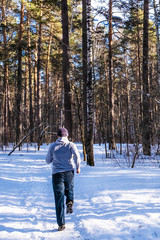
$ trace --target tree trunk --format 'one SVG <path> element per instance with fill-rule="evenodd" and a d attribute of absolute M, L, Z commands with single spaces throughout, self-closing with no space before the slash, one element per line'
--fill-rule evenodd
<path fill-rule="evenodd" d="M 140 47 L 140 36 L 139 19 L 139 11 L 138 0 L 137 2 L 137 67 L 136 71 L 137 77 L 137 98 L 139 106 L 139 109 L 137 109 L 137 119 L 138 121 L 137 125 L 137 129 L 135 129 L 135 132 L 136 142 L 140 142 L 139 141 L 140 135 L 139 137 L 141 127 L 143 112 L 143 106 L 142 108 L 143 102 L 143 92 L 142 77 L 141 64 Z"/>
<path fill-rule="evenodd" d="M 156 28 L 157 44 L 157 56 L 158 60 L 157 63 L 158 77 L 159 91 L 160 89 L 160 32 L 159 34 L 160 28 L 160 16 L 159 18 L 160 12 L 160 0 L 159 3 L 159 9 L 156 5 L 156 1 L 154 0 L 153 0 L 154 6 L 155 23 Z M 157 10 L 158 8 L 158 12 Z"/>
<path fill-rule="evenodd" d="M 8 76 L 9 78 L 8 69 L 8 64 L 7 57 L 8 59 L 7 43 L 6 24 L 6 20 L 5 9 L 6 1 L 4 0 L 2 0 L 2 21 L 3 25 L 2 30 L 4 46 L 4 67 L 3 84 L 3 91 L 4 95 L 3 96 L 2 113 L 3 119 L 3 135 L 2 133 L 3 139 L 3 144 L 6 145 L 8 144 L 8 139 L 9 135 L 8 128 Z"/>
<path fill-rule="evenodd" d="M 38 46 L 37 42 L 38 40 L 37 38 L 35 41 L 35 46 L 34 57 L 35 61 L 34 70 L 34 122 L 38 121 L 37 120 L 37 64 L 38 56 L 37 52 Z"/>
<path fill-rule="evenodd" d="M 106 141 L 109 142 L 109 91 L 108 76 L 108 67 L 106 61 L 107 63 L 106 58 L 105 56 L 104 59 L 104 69 L 105 73 L 106 89 L 105 88 L 106 96 L 106 112 L 105 110 L 106 114 L 106 121 L 105 125 L 106 125 L 105 127 L 106 131 L 105 135 L 106 137 Z"/>
<path fill-rule="evenodd" d="M 28 85 L 29 87 L 28 80 L 29 80 L 28 77 L 28 60 L 26 56 L 25 59 L 25 65 L 24 78 L 23 83 L 24 81 L 23 91 L 22 89 L 23 94 L 23 98 L 22 103 L 23 103 L 21 111 L 22 111 L 22 117 L 21 122 L 23 123 L 21 123 L 23 131 L 23 134 L 26 134 L 26 131 L 29 125 L 29 117 L 28 112 L 29 114 L 28 101 L 28 96 L 29 90 Z"/>
<path fill-rule="evenodd" d="M 62 64 L 63 72 L 64 92 L 64 100 L 65 122 L 65 126 L 68 130 L 69 132 L 69 136 L 72 140 L 72 121 L 71 102 L 71 94 L 69 76 L 69 39 L 68 20 L 68 11 L 67 0 L 62 0 L 61 3 L 62 24 L 63 36 L 62 46 L 63 50 L 63 60 Z"/>
<path fill-rule="evenodd" d="M 113 88 L 113 81 L 112 64 L 112 30 L 112 0 L 110 0 L 109 3 L 109 131 L 110 129 L 109 136 L 109 148 L 111 149 L 115 149 L 115 145 L 114 130 L 114 102 L 113 93 L 114 95 Z"/>
<path fill-rule="evenodd" d="M 28 66 L 29 82 L 29 122 L 30 130 L 33 129 L 34 124 L 33 123 L 33 104 L 32 106 L 33 102 L 32 95 L 33 95 L 32 90 L 32 80 L 31 63 L 31 48 L 30 31 L 30 13 L 28 9 L 27 14 L 27 28 L 28 44 Z M 30 137 L 30 141 L 33 142 L 33 134 L 31 133 Z M 29 0 L 28 0 L 28 4 L 29 2 Z"/>
<path fill-rule="evenodd" d="M 52 39 L 52 26 L 50 26 L 50 29 L 49 40 L 47 54 L 46 69 L 46 74 L 45 89 L 45 104 L 44 102 L 45 109 L 44 109 L 46 121 L 49 122 L 49 114 L 50 116 L 49 109 L 49 80 L 50 74 L 49 76 L 50 56 L 51 47 Z"/>
<path fill-rule="evenodd" d="M 23 31 L 23 27 L 24 11 L 24 7 L 23 0 L 21 0 L 21 7 L 20 24 L 19 35 L 18 52 L 18 69 L 17 86 L 16 103 L 16 143 L 18 143 L 20 136 L 20 127 L 21 109 L 22 87 L 22 45 Z"/>
<path fill-rule="evenodd" d="M 84 125 L 84 135 L 85 147 L 87 150 L 87 0 L 83 0 L 82 3 L 82 9 L 83 7 L 82 14 L 82 49 L 83 67 L 83 107 Z"/>
<path fill-rule="evenodd" d="M 40 3 L 41 10 L 40 14 L 39 29 L 38 43 L 37 64 L 37 114 L 36 112 L 37 116 L 37 123 L 40 123 L 41 121 L 41 56 L 42 40 L 42 8 L 43 4 L 41 0 Z M 38 136 L 39 138 L 40 130 L 39 128 L 37 134 L 38 134 L 37 138 Z"/>
<path fill-rule="evenodd" d="M 144 13 L 143 32 L 143 137 L 143 154 L 146 155 L 151 155 L 150 136 L 151 129 L 150 122 L 150 111 L 149 113 L 150 107 L 149 86 L 148 79 L 148 32 L 149 6 L 149 2 L 148 0 L 144 0 Z"/>
<path fill-rule="evenodd" d="M 126 71 L 125 76 L 127 84 L 126 89 L 127 94 L 126 105 L 127 103 L 126 108 L 127 108 L 126 115 L 126 134 L 127 150 L 127 155 L 129 158 L 129 143 L 131 143 L 131 141 L 133 134 L 133 127 L 131 127 L 131 125 L 133 126 L 133 119 L 132 114 L 131 101 L 130 97 L 131 93 L 131 88 L 130 84 L 131 86 L 130 79 L 128 77 L 128 72 L 126 59 L 125 58 L 125 63 Z"/>
<path fill-rule="evenodd" d="M 83 147 L 84 162 L 85 160 L 86 162 L 86 151 L 85 142 L 84 131 L 82 117 L 81 106 L 81 102 L 82 96 L 80 97 L 79 98 L 78 91 L 75 90 L 76 96 L 75 94 L 76 100 L 76 104 L 75 104 L 77 107 L 77 113 L 79 121 L 80 129 L 81 139 Z M 78 130 L 78 127 L 77 128 Z"/>
<path fill-rule="evenodd" d="M 94 137 L 93 130 L 94 113 L 93 98 L 93 88 L 92 69 L 92 29 L 91 10 L 91 0 L 88 0 L 87 5 L 87 26 L 88 42 L 87 40 L 88 48 L 87 55 L 89 56 L 87 57 L 88 63 L 87 82 L 87 150 L 87 164 L 91 166 L 94 166 L 93 144 L 93 135 Z"/>

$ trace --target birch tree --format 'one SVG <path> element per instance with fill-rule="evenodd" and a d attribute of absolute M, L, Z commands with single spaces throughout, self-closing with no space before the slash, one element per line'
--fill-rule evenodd
<path fill-rule="evenodd" d="M 93 144 L 93 128 L 94 114 L 93 95 L 93 88 L 92 69 L 92 28 L 91 9 L 91 0 L 88 0 L 87 3 L 87 36 L 88 34 L 87 43 L 87 60 L 88 64 L 87 71 L 87 164 L 91 166 L 94 166 Z"/>

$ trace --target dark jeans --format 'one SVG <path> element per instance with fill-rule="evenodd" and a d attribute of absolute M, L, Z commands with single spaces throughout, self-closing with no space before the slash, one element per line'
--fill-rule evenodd
<path fill-rule="evenodd" d="M 66 171 L 68 172 L 63 172 L 57 173 L 52 175 L 52 181 L 54 194 L 55 200 L 56 212 L 57 222 L 59 226 L 63 225 L 65 224 L 64 205 L 64 198 L 66 195 L 66 205 L 69 201 L 73 201 L 74 199 L 74 191 L 73 193 L 74 185 L 74 171 Z"/>

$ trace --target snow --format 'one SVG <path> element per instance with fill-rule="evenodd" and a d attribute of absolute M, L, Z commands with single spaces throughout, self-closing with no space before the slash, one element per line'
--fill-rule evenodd
<path fill-rule="evenodd" d="M 154 156 L 145 159 L 144 156 L 139 156 L 133 169 L 128 167 L 132 160 L 132 156 L 127 158 L 123 155 L 121 156 L 113 153 L 111 159 L 105 159 L 104 146 L 94 145 L 95 163 L 95 167 L 88 167 L 85 162 L 82 162 L 81 173 L 75 175 L 75 192 L 74 213 L 70 215 L 66 215 L 66 228 L 63 232 L 58 232 L 55 214 L 54 198 L 52 189 L 51 178 L 51 165 L 45 164 L 45 156 L 49 146 L 43 145 L 39 151 L 36 151 L 34 146 L 28 148 L 23 147 L 19 153 L 18 149 L 9 156 L 8 155 L 10 148 L 0 152 L 0 239 L 3 240 L 66 240 L 73 240 L 77 239 L 82 240 L 149 240 L 160 239 L 160 175 L 159 160 Z M 82 157 L 82 148 L 81 143 L 77 145 Z"/>

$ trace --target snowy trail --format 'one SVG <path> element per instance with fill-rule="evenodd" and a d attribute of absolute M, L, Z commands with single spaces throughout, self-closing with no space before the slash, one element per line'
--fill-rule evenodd
<path fill-rule="evenodd" d="M 22 153 L 15 152 L 10 157 L 6 154 L 0 153 L 0 239 L 3 240 L 55 240 L 73 240 L 77 239 L 82 240 L 129 240 L 133 239 L 140 240 L 149 240 L 160 239 L 160 170 L 155 168 L 135 169 L 109 168 L 107 167 L 88 167 L 83 162 L 80 175 L 75 174 L 75 194 L 74 213 L 71 215 L 66 215 L 66 230 L 58 233 L 55 215 L 54 202 L 51 181 L 51 168 L 44 161 L 47 149 L 43 148 L 40 152 L 23 151 Z M 96 156 L 98 161 L 98 149 Z"/>

